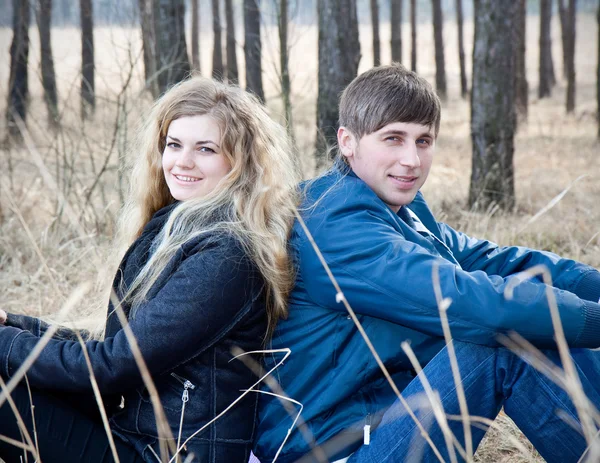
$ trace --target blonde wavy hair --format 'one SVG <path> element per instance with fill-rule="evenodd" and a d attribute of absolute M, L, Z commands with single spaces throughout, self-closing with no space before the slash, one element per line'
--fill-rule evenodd
<path fill-rule="evenodd" d="M 285 129 L 270 118 L 264 107 L 255 97 L 239 88 L 200 77 L 193 77 L 174 86 L 156 102 L 139 132 L 132 157 L 130 193 L 121 215 L 118 238 L 122 250 L 134 242 L 156 211 L 174 202 L 164 177 L 161 158 L 165 147 L 167 131 L 171 122 L 185 116 L 208 115 L 218 123 L 222 133 L 221 147 L 232 168 L 212 192 L 201 198 L 183 201 L 172 211 L 167 222 L 158 236 L 155 251 L 128 290 L 127 299 L 135 310 L 141 309 L 147 294 L 167 264 L 182 244 L 200 235 L 218 230 L 233 234 L 242 244 L 262 275 L 266 286 L 268 326 L 267 335 L 271 333 L 278 319 L 287 315 L 287 298 L 293 284 L 294 274 L 287 250 L 287 244 L 298 200 L 296 189 L 299 172 Z"/>

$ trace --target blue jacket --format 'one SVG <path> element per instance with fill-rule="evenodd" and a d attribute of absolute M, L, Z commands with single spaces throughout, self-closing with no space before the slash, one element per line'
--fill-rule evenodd
<path fill-rule="evenodd" d="M 232 361 L 231 346 L 238 346 L 247 351 L 260 349 L 267 327 L 262 277 L 237 240 L 223 232 L 190 240 L 179 249 L 149 293 L 147 302 L 131 318 L 129 305 L 125 304 L 124 309 L 145 361 L 152 375 L 174 437 L 178 436 L 184 390 L 188 393 L 182 429 L 182 442 L 223 410 L 256 381 L 256 376 L 240 361 Z M 118 317 L 110 308 L 104 342 L 88 340 L 86 346 L 97 382 L 108 407 L 112 432 L 132 444 L 147 462 L 157 462 L 152 453 L 159 454 L 155 417 L 151 403 Z M 226 414 L 190 441 L 184 454 L 195 453 L 194 461 L 229 462 L 247 462 L 254 433 L 257 410 L 257 394 L 249 394 Z M 31 386 L 41 389 L 75 393 L 92 393 L 89 374 L 80 345 L 67 330 L 60 330 L 45 348 L 27 374 Z M 0 327 L 0 376 L 7 380 L 22 363 L 48 326 L 38 319 L 9 314 L 7 326 Z M 119 299 L 148 259 L 153 241 L 175 206 L 171 205 L 158 211 L 124 257 L 113 283 Z M 124 408 L 115 407 L 121 400 L 124 396 Z"/>
<path fill-rule="evenodd" d="M 568 342 L 571 347 L 600 347 L 600 273 L 591 267 L 544 252 L 518 247 L 500 247 L 490 242 L 472 238 L 436 221 L 421 194 L 396 214 L 361 180 L 345 167 L 337 167 L 306 185 L 303 218 L 344 294 L 399 388 L 403 388 L 416 376 L 400 345 L 408 340 L 421 364 L 425 365 L 445 344 L 432 282 L 432 270 L 438 269 L 442 294 L 453 301 L 447 313 L 453 339 L 497 347 L 497 334 L 514 330 L 540 348 L 555 347 L 545 285 L 539 280 L 524 282 L 517 287 L 511 300 L 505 298 L 504 291 L 513 274 L 539 264 L 546 265 L 552 273 L 555 295 Z M 336 292 L 299 223 L 294 226 L 291 243 L 298 265 L 297 281 L 290 298 L 289 317 L 278 324 L 272 340 L 273 348 L 291 348 L 291 357 L 273 373 L 285 392 L 304 406 L 302 417 L 319 445 L 335 436 L 344 444 L 343 430 L 352 444 L 336 456 L 346 456 L 358 446 L 353 431 L 361 436 L 364 424 L 376 425 L 381 414 L 396 398 L 342 303 L 336 302 Z M 293 421 L 277 399 L 262 394 L 255 452 L 263 463 L 271 462 Z M 277 462 L 294 461 L 309 451 L 310 447 L 296 426 L 287 441 Z M 266 367 L 270 369 L 281 356 L 266 357 Z M 413 220 L 413 212 L 430 233 Z"/>

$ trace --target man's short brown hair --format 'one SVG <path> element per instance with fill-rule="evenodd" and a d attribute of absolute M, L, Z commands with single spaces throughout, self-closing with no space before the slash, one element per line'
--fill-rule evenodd
<path fill-rule="evenodd" d="M 340 126 L 344 126 L 349 130 L 359 139 L 380 129 L 390 123 L 397 122 L 418 123 L 432 128 L 436 138 L 440 127 L 441 109 L 440 101 L 431 85 L 423 78 L 398 63 L 392 63 L 391 65 L 379 66 L 371 69 L 356 77 L 345 89 L 342 94 L 339 107 L 339 118 Z"/>

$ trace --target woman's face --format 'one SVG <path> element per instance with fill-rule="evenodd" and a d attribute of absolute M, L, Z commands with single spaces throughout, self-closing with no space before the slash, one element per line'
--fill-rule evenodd
<path fill-rule="evenodd" d="M 221 130 L 219 125 L 210 115 L 183 116 L 172 121 L 169 126 L 162 158 L 162 165 L 165 178 L 171 194 L 176 200 L 185 201 L 185 200 L 204 197 L 214 189 L 222 178 L 230 172 L 231 166 L 222 149 Z"/>

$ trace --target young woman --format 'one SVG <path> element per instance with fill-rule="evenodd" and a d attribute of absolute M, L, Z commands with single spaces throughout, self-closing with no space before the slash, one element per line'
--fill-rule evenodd
<path fill-rule="evenodd" d="M 296 172 L 284 130 L 271 120 L 257 100 L 240 89 L 201 78 L 193 78 L 172 88 L 155 104 L 138 141 L 139 152 L 131 173 L 131 198 L 121 218 L 121 237 L 129 247 L 120 265 L 113 284 L 114 293 L 101 339 L 86 338 L 85 348 L 107 412 L 111 435 L 107 435 L 95 400 L 84 351 L 74 332 L 60 328 L 26 373 L 33 398 L 23 380 L 11 395 L 30 435 L 34 437 L 33 412 L 37 447 L 43 462 L 112 462 L 111 437 L 121 462 L 155 462 L 165 460 L 165 447 L 182 461 L 221 462 L 247 462 L 254 433 L 258 394 L 250 393 L 221 415 L 258 378 L 239 360 L 233 359 L 232 346 L 247 351 L 259 350 L 279 317 L 285 315 L 285 302 L 293 277 L 286 247 L 295 205 Z M 48 325 L 36 318 L 0 312 L 0 376 L 6 383 L 32 352 Z M 122 309 L 159 396 L 165 419 L 158 418 L 151 397 L 152 387 L 142 378 L 128 335 L 118 319 Z M 0 435 L 23 442 L 13 409 L 5 402 L 0 408 Z M 0 457 L 9 463 L 22 458 L 25 450 L 5 441 L 0 441 Z"/>

